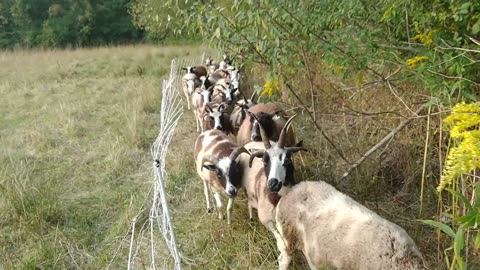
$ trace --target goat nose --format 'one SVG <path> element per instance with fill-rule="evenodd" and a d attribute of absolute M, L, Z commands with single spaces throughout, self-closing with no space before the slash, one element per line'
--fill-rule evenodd
<path fill-rule="evenodd" d="M 275 178 L 272 178 L 268 180 L 267 185 L 269 190 L 273 192 L 277 192 L 281 189 L 282 185 L 282 184 L 279 180 Z"/>
<path fill-rule="evenodd" d="M 237 192 L 237 189 L 233 186 L 229 186 L 227 189 L 227 195 L 231 197 L 236 196 Z"/>
<path fill-rule="evenodd" d="M 216 126 L 215 129 L 220 130 L 222 130 L 222 127 L 220 126 Z"/>

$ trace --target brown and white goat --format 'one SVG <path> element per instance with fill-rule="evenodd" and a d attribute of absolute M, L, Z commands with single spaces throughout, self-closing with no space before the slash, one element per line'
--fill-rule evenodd
<path fill-rule="evenodd" d="M 219 64 L 214 61 L 210 55 L 206 60 L 206 62 L 205 62 L 208 69 L 209 73 L 213 73 L 214 72 L 219 68 Z"/>
<path fill-rule="evenodd" d="M 231 209 L 235 198 L 241 186 L 241 182 L 244 168 L 238 161 L 238 156 L 242 153 L 249 153 L 246 149 L 237 145 L 224 133 L 215 129 L 203 132 L 199 135 L 195 143 L 194 154 L 196 165 L 196 171 L 203 181 L 204 187 L 204 191 L 208 212 L 212 212 L 209 196 L 211 191 L 215 199 L 219 218 L 223 219 L 223 205 L 220 194 L 224 193 L 228 196 L 227 213 L 227 223 L 231 224 Z"/>
<path fill-rule="evenodd" d="M 230 80 L 230 74 L 229 72 L 225 70 L 221 70 L 219 69 L 214 72 L 209 74 L 208 78 L 212 85 L 216 84 L 219 80 L 225 79 Z"/>
<path fill-rule="evenodd" d="M 399 226 L 383 218 L 334 188 L 325 182 L 312 182 L 308 181 L 295 184 L 293 176 L 292 154 L 300 150 L 307 150 L 300 147 L 284 147 L 282 136 L 276 145 L 264 140 L 264 149 L 252 150 L 250 164 L 252 168 L 264 167 L 263 171 L 257 168 L 257 174 L 243 181 L 248 193 L 257 192 L 249 196 L 249 207 L 254 206 L 255 200 L 261 222 L 275 220 L 277 231 L 274 233 L 280 253 L 279 259 L 279 269 L 287 270 L 292 254 L 296 249 L 302 251 L 311 269 L 318 267 L 333 266 L 339 269 L 379 270 L 383 269 L 406 270 L 423 269 L 423 258 L 411 237 Z M 254 161 L 255 157 L 261 158 L 261 161 Z M 288 126 L 292 118 L 287 121 Z M 245 157 L 241 157 L 244 164 Z M 245 171 L 245 175 L 252 172 Z M 250 143 L 245 146 L 249 149 Z M 262 130 L 262 136 L 266 133 Z M 268 228 L 272 231 L 270 224 Z"/>
<path fill-rule="evenodd" d="M 232 108 L 233 110 L 233 103 L 235 99 L 234 100 L 233 89 L 230 81 L 227 77 L 227 79 L 222 79 L 218 80 L 216 84 L 214 85 L 214 89 L 213 96 L 220 96 L 225 100 L 221 102 L 226 102 L 230 107 L 230 113 Z"/>
<path fill-rule="evenodd" d="M 214 102 L 209 103 L 205 104 L 202 117 L 203 125 L 203 131 L 214 129 L 220 130 L 227 134 L 232 133 L 232 128 L 229 119 L 229 115 L 226 110 L 227 106 L 224 102 L 219 104 Z"/>
<path fill-rule="evenodd" d="M 241 125 L 243 122 L 247 117 L 247 113 L 248 109 L 252 107 L 256 104 L 253 98 L 247 99 L 240 93 L 243 97 L 244 98 L 239 100 L 234 104 L 233 109 L 230 115 L 230 124 L 232 128 L 232 134 L 237 135 Z"/>
<path fill-rule="evenodd" d="M 229 58 L 226 54 L 223 55 L 223 59 L 219 64 L 219 69 L 221 69 L 226 70 L 227 68 L 231 63 L 230 59 Z"/>
<path fill-rule="evenodd" d="M 183 77 L 182 81 L 183 91 L 187 101 L 187 106 L 189 110 L 191 107 L 191 97 L 195 89 L 196 88 L 200 86 L 200 80 L 198 76 L 193 72 L 193 68 L 192 67 L 188 67 L 186 68 L 182 68 L 182 69 L 187 71 L 187 72 Z"/>
<path fill-rule="evenodd" d="M 260 134 L 259 123 L 261 124 L 266 131 L 269 140 L 278 141 L 280 133 L 286 122 L 286 117 L 282 110 L 274 103 L 260 103 L 255 105 L 248 110 L 249 114 L 245 119 L 238 130 L 237 141 L 239 144 L 243 145 L 251 141 L 261 141 L 262 139 Z M 295 143 L 295 136 L 292 128 L 287 129 L 285 144 L 287 146 L 293 146 Z M 255 115 L 256 119 L 251 115 L 251 114 Z"/>
<path fill-rule="evenodd" d="M 194 66 L 191 68 L 191 72 L 193 73 L 199 78 L 203 76 L 207 76 L 208 72 L 207 71 L 207 67 L 202 65 L 196 65 L 198 66 Z"/>
<path fill-rule="evenodd" d="M 194 92 L 191 97 L 193 113 L 194 113 L 196 124 L 196 128 L 197 132 L 203 132 L 203 123 L 202 125 L 204 114 L 204 110 L 205 104 L 209 103 L 211 101 L 211 97 L 213 89 L 213 86 L 207 89 L 206 90 L 203 86 L 199 88 L 196 88 Z M 204 75 L 203 78 L 205 78 Z"/>

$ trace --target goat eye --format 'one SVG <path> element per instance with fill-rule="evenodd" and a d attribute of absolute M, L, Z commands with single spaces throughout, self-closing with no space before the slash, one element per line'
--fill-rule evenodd
<path fill-rule="evenodd" d="M 283 163 L 283 166 L 287 166 L 293 163 L 292 162 L 290 159 L 285 159 Z"/>

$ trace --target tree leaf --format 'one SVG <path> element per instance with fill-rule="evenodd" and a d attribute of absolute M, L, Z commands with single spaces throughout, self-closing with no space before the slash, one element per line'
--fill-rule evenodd
<path fill-rule="evenodd" d="M 471 211 L 473 209 L 471 204 L 469 200 L 462 194 L 457 191 L 450 188 L 446 188 L 447 192 L 448 191 L 459 198 L 462 201 L 469 211 Z"/>
<path fill-rule="evenodd" d="M 455 238 L 455 233 L 452 228 L 451 228 L 447 225 L 443 223 L 431 220 L 418 220 L 423 223 L 434 227 L 441 230 L 446 234 L 452 237 L 453 238 Z"/>
<path fill-rule="evenodd" d="M 471 32 L 474 36 L 475 35 L 480 32 L 480 19 L 478 20 L 477 21 L 473 26 L 472 25 Z"/>

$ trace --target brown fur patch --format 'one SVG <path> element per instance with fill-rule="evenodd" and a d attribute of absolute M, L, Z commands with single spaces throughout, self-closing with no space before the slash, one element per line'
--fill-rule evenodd
<path fill-rule="evenodd" d="M 204 133 L 203 135 L 202 133 L 197 139 L 195 144 L 194 155 L 195 159 L 197 157 L 203 146 L 203 141 L 205 137 Z"/>
<path fill-rule="evenodd" d="M 286 241 L 287 246 L 286 249 L 287 253 L 290 255 L 296 250 L 300 247 L 302 246 L 297 236 L 298 234 L 295 225 L 290 224 L 284 219 L 277 220 L 277 222 L 279 222 L 281 226 L 281 233 L 283 237 Z"/>
<path fill-rule="evenodd" d="M 268 191 L 268 188 L 265 189 L 267 189 L 266 192 L 268 192 L 268 198 L 270 202 L 271 203 L 276 207 L 278 203 L 281 198 L 281 196 L 277 193 L 272 192 Z"/>
<path fill-rule="evenodd" d="M 212 152 L 217 151 L 215 150 L 219 147 L 223 147 L 223 146 L 228 144 L 229 145 L 232 143 L 228 142 L 218 143 L 225 139 L 217 135 L 217 137 L 212 140 L 204 149 L 204 151 L 207 151 L 212 150 Z"/>
<path fill-rule="evenodd" d="M 230 155 L 235 148 L 235 145 L 234 145 L 230 143 L 223 143 L 217 146 L 212 152 L 212 154 L 220 159 L 221 158 L 230 156 Z"/>

